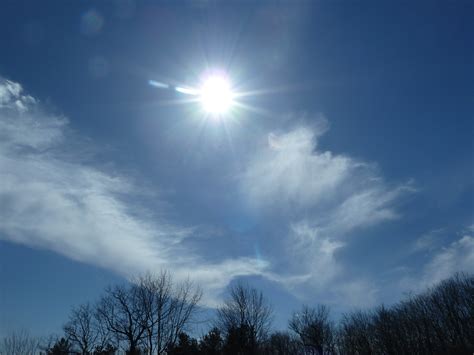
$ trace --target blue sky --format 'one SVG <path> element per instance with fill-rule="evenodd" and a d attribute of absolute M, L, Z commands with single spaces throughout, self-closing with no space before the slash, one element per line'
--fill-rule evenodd
<path fill-rule="evenodd" d="M 161 2 L 116 1 L 5 1 L 0 12 L 0 233 L 0 335 L 22 327 L 38 334 L 59 331 L 72 305 L 96 299 L 105 286 L 146 270 L 170 269 L 177 279 L 191 278 L 204 287 L 204 306 L 217 306 L 229 284 L 242 279 L 263 290 L 276 308 L 275 327 L 283 328 L 290 312 L 301 304 L 327 303 L 336 312 L 398 301 L 405 293 L 418 291 L 458 271 L 474 271 L 473 98 L 474 90 L 473 3 L 469 1 L 417 1 L 221 2 L 217 1 Z M 183 96 L 148 85 L 149 80 L 198 85 L 201 74 L 209 70 L 225 70 L 237 91 L 253 93 L 241 99 L 247 108 L 235 108 L 226 120 L 206 119 L 197 103 L 176 104 Z"/>

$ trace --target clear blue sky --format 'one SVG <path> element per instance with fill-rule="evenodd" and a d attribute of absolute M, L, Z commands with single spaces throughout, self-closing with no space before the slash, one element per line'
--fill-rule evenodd
<path fill-rule="evenodd" d="M 147 270 L 170 269 L 178 280 L 189 276 L 205 288 L 204 304 L 211 307 L 219 303 L 228 285 L 241 279 L 263 290 L 276 309 L 275 327 L 283 328 L 290 313 L 301 304 L 327 303 L 337 314 L 351 309 L 395 302 L 408 292 L 416 292 L 458 271 L 474 271 L 474 99 L 474 3 L 470 1 L 309 1 L 305 2 L 143 1 L 6 1 L 1 4 L 0 22 L 0 335 L 24 327 L 36 334 L 59 332 L 71 306 L 96 299 L 107 285 Z M 236 91 L 251 93 L 221 121 L 207 119 L 198 103 L 177 103 L 184 95 L 148 85 L 150 80 L 196 86 L 205 70 L 226 71 Z"/>

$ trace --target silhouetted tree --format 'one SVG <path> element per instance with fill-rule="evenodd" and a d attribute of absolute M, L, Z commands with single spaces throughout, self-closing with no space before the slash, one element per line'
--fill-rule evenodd
<path fill-rule="evenodd" d="M 147 319 L 147 312 L 140 298 L 140 289 L 137 285 L 133 284 L 129 286 L 116 286 L 112 288 L 107 288 L 97 307 L 97 317 L 102 324 L 111 332 L 115 334 L 119 339 L 127 342 L 128 354 L 133 355 L 140 354 L 139 344 L 144 337 L 147 327 L 146 323 Z"/>
<path fill-rule="evenodd" d="M 85 355 L 89 355 L 96 344 L 97 339 L 99 338 L 99 334 L 95 320 L 93 308 L 88 303 L 78 306 L 77 308 L 73 308 L 69 317 L 69 321 L 63 327 L 65 334 L 71 343 L 80 349 L 81 354 Z"/>
<path fill-rule="evenodd" d="M 227 332 L 223 348 L 223 353 L 226 355 L 254 355 L 259 354 L 263 341 L 259 343 L 252 328 L 245 324 L 234 328 L 230 328 Z"/>
<path fill-rule="evenodd" d="M 57 340 L 55 344 L 50 348 L 47 351 L 47 355 L 70 355 L 71 353 L 72 348 L 71 344 L 67 339 L 63 338 Z"/>
<path fill-rule="evenodd" d="M 171 276 L 168 272 L 162 272 L 157 275 L 147 274 L 137 279 L 138 295 L 141 307 L 144 311 L 145 341 L 148 354 L 163 354 L 177 342 L 180 334 L 186 331 L 196 312 L 202 293 L 200 289 L 188 280 L 174 285 Z"/>
<path fill-rule="evenodd" d="M 464 274 L 457 274 L 449 279 L 443 281 L 434 288 L 428 291 L 429 292 L 421 297 L 427 297 L 427 302 L 429 303 L 433 321 L 433 325 L 439 324 L 438 332 L 442 330 L 445 342 L 444 346 L 449 353 L 472 353 L 474 349 L 474 277 L 469 277 Z"/>
<path fill-rule="evenodd" d="M 298 339 L 286 332 L 276 332 L 271 334 L 269 338 L 266 342 L 262 351 L 262 354 L 267 355 L 304 355 L 304 348 Z"/>
<path fill-rule="evenodd" d="M 114 355 L 118 349 L 114 346 L 111 344 L 107 344 L 103 345 L 97 345 L 94 350 L 93 355 Z"/>
<path fill-rule="evenodd" d="M 271 324 L 272 310 L 262 293 L 247 286 L 238 285 L 231 288 L 229 296 L 217 311 L 216 327 L 210 330 L 199 342 L 185 333 L 196 311 L 202 292 L 190 282 L 174 284 L 169 274 L 165 272 L 155 276 L 148 274 L 127 285 L 108 288 L 94 310 L 87 304 L 73 309 L 64 328 L 66 337 L 60 339 L 52 337 L 41 343 L 25 331 L 15 333 L 0 340 L 0 355 L 34 355 L 41 349 L 48 355 L 84 354 L 91 355 L 114 355 L 120 346 L 125 349 L 127 355 L 154 354 L 183 355 L 298 355 L 338 353 L 345 354 L 474 354 L 474 276 L 466 274 L 457 274 L 420 294 L 412 296 L 389 307 L 383 305 L 372 310 L 351 312 L 344 314 L 338 324 L 337 333 L 329 315 L 329 309 L 323 305 L 313 308 L 304 306 L 299 312 L 295 312 L 289 322 L 291 333 L 281 332 L 269 334 Z"/>
<path fill-rule="evenodd" d="M 289 328 L 299 336 L 300 340 L 307 350 L 312 354 L 316 354 L 321 355 L 335 352 L 335 335 L 334 324 L 329 318 L 329 308 L 323 305 L 320 305 L 316 308 L 312 308 L 305 306 L 298 312 L 293 313 L 293 315 L 289 323 Z"/>
<path fill-rule="evenodd" d="M 197 340 L 188 336 L 185 332 L 181 332 L 178 337 L 178 340 L 176 344 L 171 344 L 167 351 L 167 355 L 198 355 L 200 354 Z"/>
<path fill-rule="evenodd" d="M 359 311 L 348 314 L 344 314 L 340 323 L 339 335 L 341 352 L 345 354 L 374 354 L 374 349 L 373 332 L 371 318 L 370 314 L 366 312 Z"/>
<path fill-rule="evenodd" d="M 222 354 L 223 346 L 223 341 L 220 330 L 214 326 L 207 334 L 203 336 L 199 343 L 200 353 L 204 355 L 218 355 Z"/>
<path fill-rule="evenodd" d="M 3 338 L 0 344 L 0 354 L 5 355 L 32 355 L 36 354 L 40 347 L 40 342 L 38 338 L 32 336 L 25 330 L 21 330 L 12 333 L 9 335 Z"/>
<path fill-rule="evenodd" d="M 457 274 L 452 277 L 427 290 L 423 293 L 409 298 L 389 308 L 382 306 L 371 312 L 355 312 L 344 315 L 340 323 L 338 341 L 340 352 L 346 354 L 398 354 L 402 353 L 425 354 L 471 354 L 474 350 L 474 278 L 465 274 Z"/>
<path fill-rule="evenodd" d="M 397 340 L 399 333 L 397 325 L 397 316 L 396 311 L 389 309 L 382 305 L 375 310 L 371 316 L 372 318 L 371 326 L 373 334 L 373 348 L 375 352 L 387 354 L 399 354 L 404 350 Z"/>
<path fill-rule="evenodd" d="M 237 354 L 244 349 L 249 354 L 253 354 L 258 350 L 258 346 L 265 340 L 270 330 L 272 318 L 272 308 L 261 292 L 249 287 L 239 284 L 230 288 L 229 298 L 225 301 L 223 306 L 218 309 L 216 325 L 226 334 L 225 348 L 227 352 L 236 347 Z M 240 345 L 241 349 L 237 349 Z"/>

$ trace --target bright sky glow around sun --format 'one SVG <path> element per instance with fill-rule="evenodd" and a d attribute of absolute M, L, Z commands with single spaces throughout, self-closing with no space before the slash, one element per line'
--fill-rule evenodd
<path fill-rule="evenodd" d="M 200 101 L 205 111 L 213 115 L 225 114 L 233 105 L 233 94 L 230 82 L 224 75 L 211 75 L 205 79 L 200 90 Z"/>
<path fill-rule="evenodd" d="M 125 283 L 144 273 L 167 271 L 179 282 L 188 280 L 203 289 L 202 318 L 197 316 L 195 335 L 204 335 L 214 307 L 222 305 L 231 286 L 241 283 L 260 289 L 275 307 L 275 330 L 288 330 L 288 321 L 301 304 L 331 306 L 333 321 L 348 311 L 395 304 L 406 294 L 413 295 L 458 272 L 474 272 L 474 108 L 472 104 L 474 48 L 472 44 L 474 0 L 441 1 L 411 1 L 409 8 L 399 1 L 85 1 L 0 1 L 0 40 L 4 55 L 0 55 L 0 304 L 0 354 L 12 354 L 2 350 L 4 336 L 23 329 L 49 340 L 50 333 L 60 336 L 73 306 L 101 299 L 106 286 Z"/>

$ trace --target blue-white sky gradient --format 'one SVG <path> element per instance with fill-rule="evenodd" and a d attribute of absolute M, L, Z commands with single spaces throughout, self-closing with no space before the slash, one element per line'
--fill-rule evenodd
<path fill-rule="evenodd" d="M 0 16 L 0 336 L 24 327 L 39 335 L 60 331 L 71 306 L 97 299 L 104 287 L 147 270 L 169 269 L 177 280 L 192 279 L 204 288 L 203 306 L 218 306 L 229 284 L 242 280 L 262 290 L 276 308 L 275 328 L 285 328 L 288 315 L 301 304 L 328 304 L 336 313 L 396 302 L 409 292 L 417 292 L 458 271 L 474 272 L 474 42 L 474 4 L 469 1 L 394 1 L 234 2 L 206 1 L 161 2 L 115 1 L 4 1 Z M 187 98 L 179 93 L 149 85 L 150 80 L 196 87 L 202 74 L 210 70 L 226 71 L 237 91 L 246 93 L 225 120 L 208 120 L 197 102 L 182 102 Z"/>

